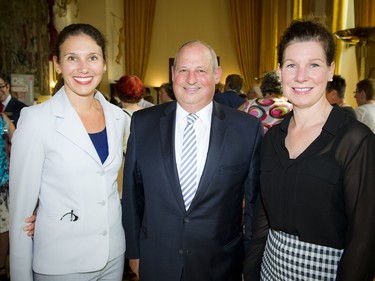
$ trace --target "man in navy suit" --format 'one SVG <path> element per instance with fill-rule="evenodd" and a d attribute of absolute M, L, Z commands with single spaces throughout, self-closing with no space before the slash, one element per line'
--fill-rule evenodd
<path fill-rule="evenodd" d="M 224 88 L 225 91 L 222 93 L 216 93 L 214 96 L 214 100 L 219 103 L 222 104 L 229 106 L 236 109 L 240 107 L 241 105 L 245 103 L 245 101 L 241 96 L 240 98 L 239 94 L 243 86 L 243 79 L 237 74 L 231 74 L 226 77 Z"/>
<path fill-rule="evenodd" d="M 140 275 L 140 280 L 189 281 L 230 281 L 241 280 L 244 242 L 250 240 L 253 208 L 259 188 L 259 149 L 263 133 L 262 125 L 257 118 L 212 101 L 216 85 L 220 80 L 222 71 L 218 64 L 216 55 L 212 48 L 202 41 L 191 41 L 183 45 L 177 53 L 172 70 L 173 87 L 177 100 L 169 103 L 138 111 L 132 117 L 131 132 L 128 142 L 124 171 L 123 220 L 127 243 L 126 256 L 130 261 L 133 271 Z M 186 124 L 186 116 L 190 114 L 195 114 L 198 118 L 194 123 L 197 147 L 197 160 L 196 173 L 197 185 L 191 204 L 187 207 L 182 192 L 179 177 L 181 173 L 183 131 Z M 242 215 L 244 198 L 245 202 L 244 219 L 245 227 L 243 232 Z"/>
<path fill-rule="evenodd" d="M 0 74 L 0 111 L 7 115 L 16 127 L 20 115 L 21 109 L 28 106 L 10 95 L 10 81 L 9 76 L 4 74 Z"/>

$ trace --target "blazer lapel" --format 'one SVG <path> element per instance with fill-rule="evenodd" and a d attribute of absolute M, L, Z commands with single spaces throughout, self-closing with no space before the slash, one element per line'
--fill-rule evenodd
<path fill-rule="evenodd" d="M 57 118 L 56 130 L 68 139 L 87 153 L 96 161 L 101 165 L 101 161 L 92 142 L 77 113 L 74 109 L 64 91 L 64 87 L 58 91 L 53 98 L 52 103 L 52 109 L 54 114 Z"/>
<path fill-rule="evenodd" d="M 176 108 L 176 103 L 172 101 L 165 111 L 165 115 L 161 117 L 160 122 L 160 135 L 163 161 L 165 166 L 172 191 L 175 196 L 179 206 L 185 213 L 185 207 L 180 186 L 179 181 L 178 173 L 175 158 L 175 130 Z"/>
<path fill-rule="evenodd" d="M 105 167 L 111 164 L 117 155 L 119 146 L 120 146 L 122 150 L 122 143 L 118 143 L 123 140 L 124 132 L 124 126 L 121 121 L 125 119 L 123 117 L 122 119 L 120 114 L 125 114 L 121 111 L 114 111 L 111 107 L 111 105 L 107 103 L 103 95 L 97 92 L 96 96 L 101 103 L 104 111 L 106 122 L 106 127 L 108 143 L 108 147 L 109 153 L 107 158 L 103 164 Z"/>

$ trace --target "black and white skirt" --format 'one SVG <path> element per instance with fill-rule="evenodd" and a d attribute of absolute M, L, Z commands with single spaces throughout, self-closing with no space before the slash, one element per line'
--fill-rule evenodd
<path fill-rule="evenodd" d="M 263 257 L 261 271 L 261 280 L 266 281 L 287 281 L 297 280 L 301 281 L 308 280 L 335 280 L 337 268 L 343 252 L 343 250 L 322 246 L 300 241 L 297 236 L 292 235 L 279 231 L 275 231 L 270 229 Z"/>

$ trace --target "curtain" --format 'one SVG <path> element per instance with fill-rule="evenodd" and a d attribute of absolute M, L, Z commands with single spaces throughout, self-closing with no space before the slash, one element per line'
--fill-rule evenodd
<path fill-rule="evenodd" d="M 293 0 L 293 19 L 296 19 L 301 18 L 303 13 L 302 12 L 303 9 L 302 0 Z"/>
<path fill-rule="evenodd" d="M 375 25 L 375 15 L 374 17 L 375 2 L 372 0 L 354 0 L 355 20 L 355 26 L 358 27 L 370 27 L 370 26 L 374 27 Z"/>
<path fill-rule="evenodd" d="M 124 0 L 125 16 L 125 73 L 138 76 L 143 81 L 146 73 L 146 72 L 150 50 L 150 45 L 152 33 L 152 29 L 155 10 L 156 0 Z"/>
<path fill-rule="evenodd" d="M 259 72 L 262 77 L 265 73 L 277 68 L 277 47 L 279 39 L 286 28 L 288 20 L 287 21 L 288 9 L 287 1 L 283 0 L 262 0 L 262 10 L 261 29 L 262 37 L 261 35 L 260 59 L 260 65 Z"/>
<path fill-rule="evenodd" d="M 261 0 L 230 0 L 230 12 L 232 20 L 232 27 L 238 63 L 242 76 L 244 79 L 244 85 L 246 89 L 250 89 L 258 76 L 259 78 L 259 64 L 260 60 L 259 55 L 260 51 L 261 25 L 260 16 Z"/>
<path fill-rule="evenodd" d="M 315 9 L 315 0 L 293 0 L 292 5 L 293 3 L 293 8 L 292 6 L 293 12 L 293 19 L 299 19 L 303 17 L 311 14 L 314 13 Z M 326 1 L 330 1 L 332 0 L 328 0 Z"/>
<path fill-rule="evenodd" d="M 232 25 L 237 56 L 239 66 L 245 81 L 245 88 L 250 89 L 252 85 L 258 83 L 265 73 L 271 70 L 276 69 L 277 65 L 277 45 L 280 37 L 284 31 L 288 23 L 292 13 L 293 3 L 289 5 L 289 1 L 281 0 L 230 0 L 230 9 L 232 20 Z"/>

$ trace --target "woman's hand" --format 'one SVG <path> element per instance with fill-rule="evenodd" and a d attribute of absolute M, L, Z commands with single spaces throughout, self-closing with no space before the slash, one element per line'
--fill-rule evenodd
<path fill-rule="evenodd" d="M 24 227 L 23 229 L 26 233 L 27 231 L 27 235 L 33 238 L 34 236 L 34 232 L 36 217 L 36 213 L 32 215 L 32 216 L 25 219 L 25 222 L 28 223 L 30 223 Z"/>

